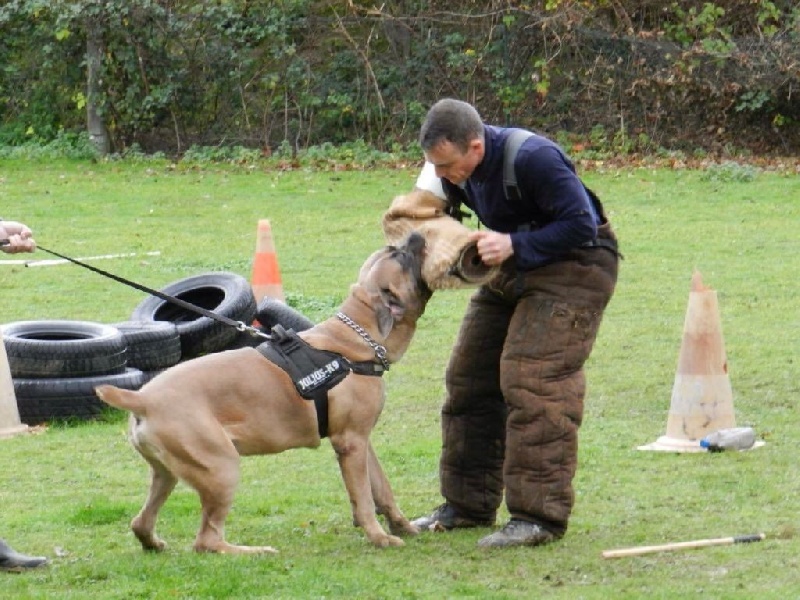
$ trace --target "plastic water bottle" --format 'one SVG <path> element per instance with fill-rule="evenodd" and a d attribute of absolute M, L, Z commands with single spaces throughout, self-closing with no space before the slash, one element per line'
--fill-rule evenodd
<path fill-rule="evenodd" d="M 734 428 L 721 429 L 712 433 L 701 439 L 700 446 L 711 452 L 719 452 L 727 450 L 746 450 L 754 446 L 756 439 L 754 428 L 748 427 L 736 427 Z"/>

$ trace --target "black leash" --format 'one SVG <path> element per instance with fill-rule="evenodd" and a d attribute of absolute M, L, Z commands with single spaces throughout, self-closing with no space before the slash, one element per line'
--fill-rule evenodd
<path fill-rule="evenodd" d="M 163 300 L 230 326 L 234 327 L 241 332 L 247 332 L 251 335 L 271 339 L 269 335 L 252 326 L 240 321 L 235 321 L 223 315 L 219 315 L 206 309 L 172 296 L 113 274 L 80 261 L 51 250 L 37 244 L 37 248 L 51 254 L 121 283 L 138 290 L 157 297 Z"/>
<path fill-rule="evenodd" d="M 138 290 L 157 297 L 165 301 L 236 328 L 239 332 L 246 332 L 255 337 L 261 337 L 271 341 L 272 336 L 263 332 L 256 328 L 241 321 L 236 321 L 162 292 L 137 283 L 85 263 L 77 259 L 66 256 L 37 244 L 38 249 L 63 259 L 118 282 Z M 364 329 L 340 311 L 336 316 L 360 335 L 371 347 L 384 370 L 388 370 L 390 366 L 387 356 L 387 351 L 385 347 L 376 343 L 367 333 Z M 350 363 L 351 367 L 356 364 L 359 368 L 357 370 L 360 374 L 380 375 L 380 371 L 365 372 L 362 363 Z M 0 240 L 0 246 L 7 245 L 9 240 Z"/>

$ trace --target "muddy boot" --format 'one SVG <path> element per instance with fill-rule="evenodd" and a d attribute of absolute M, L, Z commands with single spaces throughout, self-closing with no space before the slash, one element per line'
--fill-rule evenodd
<path fill-rule="evenodd" d="M 0 570 L 5 571 L 10 571 L 19 572 L 41 566 L 47 563 L 48 559 L 44 557 L 35 557 L 27 556 L 17 553 L 2 540 L 0 540 Z"/>
<path fill-rule="evenodd" d="M 536 546 L 546 544 L 555 540 L 558 538 L 553 533 L 534 523 L 517 519 L 511 519 L 502 529 L 479 540 L 478 547 L 490 548 L 514 546 Z"/>
<path fill-rule="evenodd" d="M 473 518 L 459 516 L 450 504 L 444 503 L 435 509 L 430 515 L 421 517 L 411 521 L 422 531 L 445 531 L 457 528 L 490 527 L 495 523 L 489 520 L 471 519 Z"/>

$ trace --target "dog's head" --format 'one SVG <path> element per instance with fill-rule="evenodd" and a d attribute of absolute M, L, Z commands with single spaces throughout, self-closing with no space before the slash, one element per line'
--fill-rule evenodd
<path fill-rule="evenodd" d="M 366 299 L 374 309 L 381 338 L 387 338 L 398 323 L 405 322 L 415 323 L 424 310 L 431 293 L 422 276 L 422 266 L 425 256 L 425 238 L 414 231 L 399 245 L 387 246 L 372 254 L 362 266 L 356 286 L 366 295 Z"/>

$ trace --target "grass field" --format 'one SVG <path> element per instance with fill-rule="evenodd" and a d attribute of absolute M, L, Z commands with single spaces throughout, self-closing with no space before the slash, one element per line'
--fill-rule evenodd
<path fill-rule="evenodd" d="M 619 283 L 586 371 L 589 384 L 576 485 L 577 501 L 566 538 L 548 547 L 484 551 L 475 546 L 487 529 L 408 538 L 405 548 L 372 549 L 351 523 L 349 506 L 331 447 L 247 459 L 227 533 L 232 542 L 273 545 L 281 551 L 277 556 L 247 557 L 195 555 L 190 549 L 200 517 L 195 493 L 181 484 L 162 512 L 159 530 L 170 545 L 165 554 L 144 554 L 127 527 L 143 500 L 147 483 L 146 465 L 125 441 L 125 419 L 117 414 L 102 422 L 52 427 L 42 433 L 0 440 L 0 535 L 19 551 L 52 557 L 50 567 L 20 575 L 3 575 L 0 589 L 6 598 L 521 598 L 591 599 L 688 598 L 795 598 L 800 588 L 800 542 L 793 535 L 800 510 L 798 355 L 800 351 L 797 269 L 800 246 L 800 177 L 767 171 L 740 177 L 736 168 L 726 174 L 686 170 L 612 169 L 588 171 L 584 178 L 603 198 L 622 243 L 623 260 Z M 380 217 L 393 196 L 411 189 L 416 171 L 281 172 L 239 168 L 181 168 L 162 163 L 123 164 L 7 162 L 0 165 L 0 215 L 31 224 L 41 245 L 75 257 L 136 252 L 138 257 L 96 261 L 95 265 L 154 288 L 200 272 L 226 270 L 249 277 L 258 218 L 270 218 L 287 299 L 316 321 L 329 316 L 343 299 L 364 258 L 382 244 Z M 406 357 L 387 375 L 388 402 L 372 438 L 404 512 L 414 518 L 438 504 L 439 411 L 443 393 L 443 372 L 469 291 L 437 292 L 429 305 Z M 635 448 L 664 435 L 693 269 L 718 293 L 738 425 L 752 425 L 767 445 L 751 452 L 689 455 L 641 452 Z M 71 265 L 32 268 L 0 264 L 0 323 L 30 319 L 82 319 L 110 323 L 127 319 L 144 294 Z M 601 559 L 602 549 L 764 532 L 765 542 L 613 560 Z"/>

